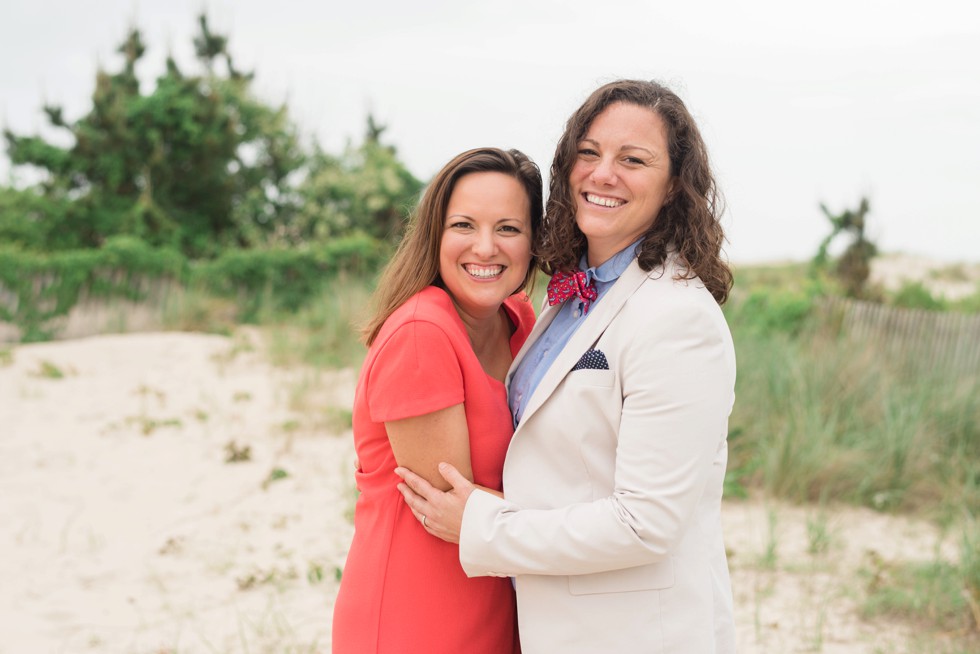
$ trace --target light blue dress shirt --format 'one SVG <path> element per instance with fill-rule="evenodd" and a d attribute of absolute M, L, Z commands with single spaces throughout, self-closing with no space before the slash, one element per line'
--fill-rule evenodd
<path fill-rule="evenodd" d="M 582 301 L 576 298 L 565 302 L 554 319 L 542 335 L 533 344 L 515 371 L 509 387 L 509 404 L 516 427 L 523 415 L 527 402 L 545 374 L 572 336 L 594 310 L 605 294 L 635 258 L 640 241 L 636 241 L 599 266 L 586 268 L 587 261 L 584 255 L 579 266 L 587 274 L 587 283 L 594 281 L 598 296 L 590 305 L 588 314 L 582 311 Z"/>

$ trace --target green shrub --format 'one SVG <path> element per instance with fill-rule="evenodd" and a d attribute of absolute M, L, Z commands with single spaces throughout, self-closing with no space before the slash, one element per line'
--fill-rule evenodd
<path fill-rule="evenodd" d="M 132 237 L 109 238 L 103 247 L 98 249 L 40 253 L 9 246 L 0 248 L 0 319 L 22 328 L 22 341 L 43 340 L 51 336 L 50 320 L 66 315 L 84 294 L 96 297 L 123 297 L 133 300 L 144 299 L 148 280 L 164 278 L 181 279 L 186 264 L 183 257 L 174 250 L 153 248 Z"/>
<path fill-rule="evenodd" d="M 218 300 L 231 300 L 237 307 L 230 319 L 254 323 L 262 310 L 295 312 L 317 298 L 340 272 L 367 277 L 380 267 L 389 253 L 390 246 L 365 235 L 354 235 L 298 249 L 235 249 L 223 251 L 216 259 L 191 262 L 174 249 L 153 247 L 134 237 L 119 236 L 108 239 L 102 248 L 40 253 L 9 246 L 0 247 L 0 320 L 12 323 L 21 328 L 23 341 L 43 340 L 52 337 L 54 319 L 66 315 L 83 297 L 120 298 L 136 301 L 144 300 L 153 282 L 176 282 L 189 290 L 192 301 L 170 312 L 180 315 L 175 322 L 206 323 L 210 320 L 199 312 Z"/>
<path fill-rule="evenodd" d="M 755 333 L 781 333 L 793 335 L 800 333 L 807 324 L 814 307 L 814 297 L 806 291 L 794 291 L 786 290 L 772 291 L 759 289 L 751 292 L 744 298 L 735 297 L 725 308 L 730 322 L 737 323 L 740 329 Z"/>
<path fill-rule="evenodd" d="M 917 309 L 941 311 L 947 308 L 946 302 L 940 298 L 935 298 L 927 288 L 921 282 L 905 282 L 891 298 L 891 302 L 894 306 L 909 309 Z"/>
<path fill-rule="evenodd" d="M 317 297 L 323 290 L 326 284 L 342 271 L 363 275 L 380 268 L 388 253 L 388 247 L 381 242 L 363 235 L 356 235 L 301 249 L 273 249 L 227 250 L 214 260 L 194 264 L 192 277 L 193 281 L 209 291 L 220 296 L 237 298 L 241 311 L 239 318 L 246 322 L 256 322 L 261 310 L 295 312 Z"/>

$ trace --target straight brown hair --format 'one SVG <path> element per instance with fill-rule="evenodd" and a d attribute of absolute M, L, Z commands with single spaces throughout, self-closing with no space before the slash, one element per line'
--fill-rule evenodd
<path fill-rule="evenodd" d="M 496 172 L 508 175 L 517 180 L 525 190 L 529 201 L 532 253 L 536 251 L 543 218 L 542 183 L 540 169 L 524 154 L 517 149 L 477 148 L 459 154 L 443 167 L 428 186 L 410 220 L 407 230 L 394 255 L 382 274 L 372 300 L 373 313 L 360 332 L 368 347 L 373 343 L 386 320 L 411 297 L 430 285 L 444 287 L 439 271 L 440 248 L 444 227 L 445 215 L 453 190 L 460 179 L 469 174 L 483 172 Z M 524 289 L 533 278 L 537 262 L 532 258 L 527 274 L 515 293 Z"/>

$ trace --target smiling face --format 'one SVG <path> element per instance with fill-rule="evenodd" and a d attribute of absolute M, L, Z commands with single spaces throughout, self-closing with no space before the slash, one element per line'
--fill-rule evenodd
<path fill-rule="evenodd" d="M 576 161 L 568 179 L 576 204 L 576 223 L 588 240 L 588 261 L 590 266 L 600 265 L 641 236 L 653 223 L 669 196 L 672 184 L 666 127 L 661 117 L 649 108 L 618 102 L 610 105 L 595 117 L 583 139 L 579 141 Z"/>
<path fill-rule="evenodd" d="M 520 182 L 506 174 L 494 172 L 468 173 L 456 182 L 448 203 L 440 247 L 440 275 L 460 314 L 478 321 L 494 316 L 502 303 L 523 284 L 531 259 L 530 203 L 526 192 Z"/>

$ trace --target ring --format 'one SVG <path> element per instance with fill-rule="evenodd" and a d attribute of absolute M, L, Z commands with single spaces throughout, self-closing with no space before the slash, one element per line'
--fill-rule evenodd
<path fill-rule="evenodd" d="M 422 514 L 421 523 L 424 528 L 426 527 L 426 520 L 427 516 L 423 515 Z"/>

